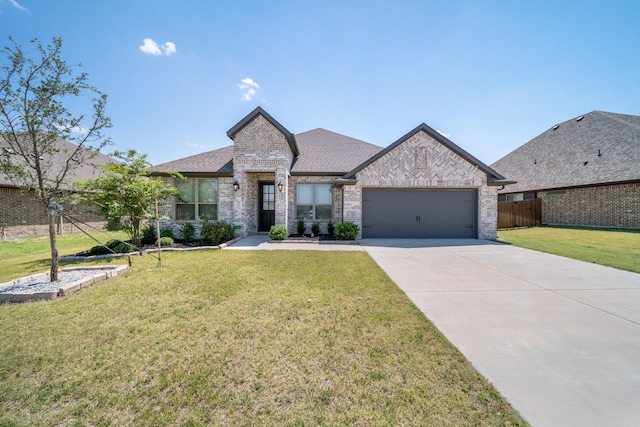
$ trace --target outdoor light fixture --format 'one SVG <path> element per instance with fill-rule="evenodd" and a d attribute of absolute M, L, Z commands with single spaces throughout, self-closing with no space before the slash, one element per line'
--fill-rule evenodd
<path fill-rule="evenodd" d="M 280 181 L 277 185 L 279 192 L 282 192 L 283 186 L 281 182 Z"/>
<path fill-rule="evenodd" d="M 236 180 L 233 184 L 233 189 L 234 191 L 238 191 L 240 187 L 240 186 Z"/>

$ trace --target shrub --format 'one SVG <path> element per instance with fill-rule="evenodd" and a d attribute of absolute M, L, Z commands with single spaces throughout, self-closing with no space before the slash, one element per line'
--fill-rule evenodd
<path fill-rule="evenodd" d="M 288 238 L 288 231 L 286 226 L 284 225 L 278 225 L 276 226 L 272 226 L 269 232 L 269 237 L 274 240 L 284 240 L 287 236 Z"/>
<path fill-rule="evenodd" d="M 304 222 L 305 221 L 301 219 L 297 221 L 297 232 L 299 235 L 303 235 L 306 229 L 306 227 Z"/>
<path fill-rule="evenodd" d="M 185 242 L 190 242 L 194 240 L 195 234 L 195 228 L 193 224 L 191 223 L 184 223 L 181 228 L 181 232 L 182 238 Z"/>
<path fill-rule="evenodd" d="M 335 228 L 335 236 L 340 240 L 355 240 L 358 234 L 359 230 L 359 226 L 351 222 L 344 222 L 339 224 Z"/>
<path fill-rule="evenodd" d="M 135 246 L 133 244 L 124 242 L 121 242 L 112 250 L 116 253 L 128 253 L 134 250 L 135 250 Z"/>
<path fill-rule="evenodd" d="M 141 243 L 144 245 L 152 245 L 157 240 L 156 233 L 156 229 L 154 224 L 149 222 L 146 226 L 141 229 Z"/>
<path fill-rule="evenodd" d="M 318 236 L 320 233 L 320 225 L 318 222 L 314 222 L 311 227 L 311 231 L 314 236 Z"/>
<path fill-rule="evenodd" d="M 202 240 L 206 243 L 214 245 L 218 245 L 233 239 L 235 234 L 232 226 L 225 221 L 213 222 L 213 223 L 206 221 L 202 224 L 201 234 Z"/>
<path fill-rule="evenodd" d="M 103 246 L 94 246 L 89 250 L 89 254 L 92 255 L 102 255 L 107 254 L 112 252 L 107 248 Z"/>
<path fill-rule="evenodd" d="M 160 230 L 160 237 L 169 237 L 173 239 L 174 239 L 174 237 L 173 228 L 169 227 L 165 227 Z M 155 237 L 154 240 L 155 242 Z"/>
<path fill-rule="evenodd" d="M 116 239 L 112 239 L 108 241 L 103 245 L 110 249 L 115 249 L 119 244 L 124 243 L 121 241 Z"/>
<path fill-rule="evenodd" d="M 330 236 L 334 236 L 335 229 L 335 225 L 330 221 L 327 225 L 327 231 Z"/>
<path fill-rule="evenodd" d="M 173 239 L 170 237 L 161 237 L 159 240 L 160 246 L 162 247 L 166 246 L 170 246 L 174 244 L 174 239 Z"/>

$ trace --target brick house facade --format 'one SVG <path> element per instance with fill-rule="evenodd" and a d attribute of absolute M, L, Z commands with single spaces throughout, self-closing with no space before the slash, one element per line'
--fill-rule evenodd
<path fill-rule="evenodd" d="M 395 225 L 386 225 L 388 218 L 363 205 L 363 195 L 374 189 L 383 189 L 402 199 L 402 204 L 416 210 L 405 218 L 402 205 L 387 214 L 390 220 L 398 224 L 399 237 L 464 237 L 491 239 L 496 238 L 496 188 L 508 182 L 500 175 L 432 129 L 423 124 L 385 149 L 368 143 L 320 129 L 295 135 L 291 133 L 262 109 L 258 107 L 226 133 L 234 141 L 232 146 L 158 165 L 158 169 L 177 171 L 188 179 L 183 195 L 166 199 L 162 205 L 165 226 L 171 226 L 178 237 L 181 223 L 189 221 L 197 225 L 202 218 L 201 212 L 216 212 L 215 220 L 224 220 L 235 225 L 240 235 L 247 235 L 268 231 L 271 225 L 286 225 L 290 234 L 296 233 L 297 222 L 302 219 L 308 232 L 312 223 L 319 222 L 322 233 L 326 232 L 328 223 L 353 222 L 360 227 L 360 237 L 378 237 L 386 233 L 394 233 Z M 451 217 L 445 203 L 435 203 L 442 196 L 446 199 L 453 197 L 464 212 L 458 224 L 447 224 L 451 235 L 436 235 L 437 223 Z M 210 201 L 209 194 L 216 196 L 215 203 Z M 216 190 L 205 194 L 204 187 Z"/>
<path fill-rule="evenodd" d="M 46 207 L 35 197 L 33 192 L 22 190 L 4 174 L 0 173 L 0 239 L 4 240 L 23 237 L 41 235 L 47 235 L 49 221 Z M 64 203 L 62 209 L 67 218 L 59 216 L 57 222 L 57 230 L 58 234 L 77 232 L 81 229 L 102 229 L 106 224 L 104 217 L 96 214 L 83 206 Z M 69 172 L 59 188 L 67 194 L 73 192 L 73 184 L 75 180 L 94 178 L 100 174 L 102 165 L 115 160 L 99 152 L 90 162 L 84 162 L 78 165 Z M 61 166 L 78 147 L 63 139 L 57 139 L 56 144 L 57 152 L 51 155 L 44 155 L 41 164 L 47 180 L 53 181 Z M 7 152 L 7 146 L 4 138 L 0 138 L 0 150 Z"/>
<path fill-rule="evenodd" d="M 490 166 L 515 180 L 516 184 L 498 190 L 499 203 L 536 198 L 541 199 L 541 223 L 552 225 L 570 225 L 604 227 L 640 228 L 640 117 L 600 111 L 594 111 L 555 125 Z"/>

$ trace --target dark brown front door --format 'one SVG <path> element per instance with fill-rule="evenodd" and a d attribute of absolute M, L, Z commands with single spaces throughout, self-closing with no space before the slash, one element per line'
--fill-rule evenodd
<path fill-rule="evenodd" d="M 275 225 L 275 186 L 274 182 L 259 182 L 259 231 L 265 232 L 270 230 L 271 226 Z"/>

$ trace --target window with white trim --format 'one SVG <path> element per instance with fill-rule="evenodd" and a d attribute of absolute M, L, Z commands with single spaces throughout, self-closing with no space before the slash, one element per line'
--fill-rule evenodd
<path fill-rule="evenodd" d="M 522 193 L 514 193 L 512 194 L 507 194 L 506 196 L 506 200 L 509 201 L 520 201 L 524 200 L 524 194 Z"/>
<path fill-rule="evenodd" d="M 195 219 L 208 220 L 217 220 L 218 200 L 218 183 L 217 179 L 202 179 L 204 178 L 188 179 L 180 179 L 175 183 L 179 193 L 176 199 L 176 220 L 180 221 L 197 220 Z"/>
<path fill-rule="evenodd" d="M 331 219 L 332 205 L 332 201 L 331 184 L 296 184 L 296 215 L 297 219 L 302 219 L 327 220 Z"/>

